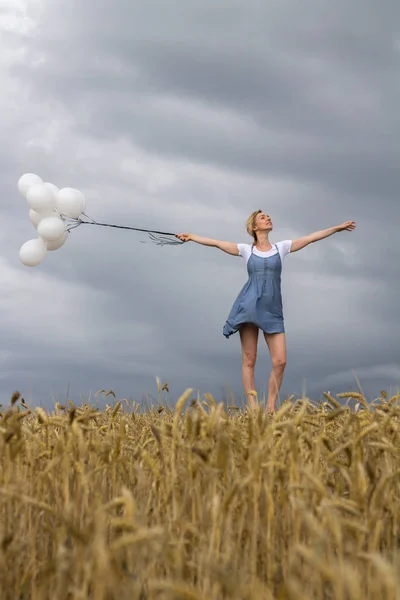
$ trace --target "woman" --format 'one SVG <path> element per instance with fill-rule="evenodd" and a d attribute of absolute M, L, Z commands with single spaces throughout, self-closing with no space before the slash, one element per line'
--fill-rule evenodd
<path fill-rule="evenodd" d="M 276 399 L 280 389 L 286 364 L 286 344 L 281 292 L 281 279 L 282 263 L 287 254 L 299 251 L 311 243 L 318 241 L 344 230 L 353 231 L 356 226 L 355 221 L 348 221 L 338 226 L 316 232 L 296 240 L 286 240 L 271 245 L 269 234 L 273 228 L 270 216 L 258 210 L 252 213 L 246 223 L 247 232 L 253 237 L 253 244 L 240 244 L 215 240 L 191 234 L 180 234 L 175 237 L 185 242 L 192 241 L 208 246 L 217 247 L 225 252 L 245 259 L 249 278 L 236 299 L 223 329 L 223 334 L 227 337 L 239 331 L 242 350 L 242 380 L 250 408 L 257 409 L 256 394 L 254 390 L 254 370 L 256 361 L 259 330 L 262 331 L 271 356 L 272 370 L 269 380 L 268 389 L 267 411 L 274 412 Z"/>

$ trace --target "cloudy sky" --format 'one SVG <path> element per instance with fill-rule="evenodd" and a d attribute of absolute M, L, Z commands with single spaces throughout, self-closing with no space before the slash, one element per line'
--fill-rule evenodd
<path fill-rule="evenodd" d="M 17 388 L 32 402 L 47 406 L 69 394 L 77 403 L 100 389 L 113 389 L 118 397 L 142 398 L 142 393 L 156 394 L 155 376 L 170 383 L 172 401 L 188 386 L 221 398 L 228 387 L 241 398 L 241 360 L 239 335 L 225 339 L 221 331 L 232 304 L 247 277 L 243 260 L 197 244 L 161 248 L 149 242 L 145 234 L 86 226 L 73 231 L 66 245 L 33 270 L 19 262 L 19 247 L 36 233 L 28 219 L 28 209 L 15 184 L 24 172 L 34 172 L 61 187 L 77 187 L 87 195 L 87 213 L 99 221 L 178 232 L 187 231 L 230 241 L 249 242 L 244 225 L 249 213 L 260 207 L 274 219 L 273 242 L 294 238 L 353 219 L 357 221 L 356 232 L 343 232 L 286 258 L 282 286 L 289 361 L 281 394 L 306 392 L 316 399 L 322 390 L 344 391 L 357 389 L 354 372 L 370 399 L 383 388 L 395 390 L 400 383 L 400 304 L 399 299 L 400 145 L 400 5 L 397 0 L 263 0 L 241 1 L 133 0 L 37 1 L 3 0 L 0 4 L 0 124 L 2 135 L 0 150 L 1 219 L 0 399 L 4 401 Z M 265 389 L 270 369 L 269 356 L 261 336 L 256 373 L 258 391 Z"/>

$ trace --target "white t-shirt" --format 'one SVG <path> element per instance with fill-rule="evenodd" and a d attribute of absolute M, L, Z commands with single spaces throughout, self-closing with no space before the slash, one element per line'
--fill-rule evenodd
<path fill-rule="evenodd" d="M 264 252 L 260 251 L 255 247 L 253 249 L 253 253 L 258 256 L 265 258 L 275 255 L 278 249 L 282 263 L 284 259 L 290 252 L 292 243 L 292 240 L 283 240 L 285 241 L 278 242 L 275 248 L 275 243 L 269 251 Z M 247 267 L 247 263 L 251 255 L 252 244 L 246 244 L 238 243 L 237 246 L 238 247 L 239 255 L 245 259 L 245 264 Z"/>

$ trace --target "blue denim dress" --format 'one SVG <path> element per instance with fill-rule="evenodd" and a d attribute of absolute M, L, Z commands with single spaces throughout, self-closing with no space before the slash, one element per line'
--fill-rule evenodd
<path fill-rule="evenodd" d="M 281 281 L 282 263 L 279 251 L 274 255 L 267 257 L 260 257 L 254 254 L 252 246 L 251 255 L 247 263 L 248 280 L 241 290 L 233 305 L 223 329 L 223 335 L 227 338 L 238 331 L 243 324 L 248 323 L 253 324 L 266 333 L 285 333 L 281 291 Z M 275 248 L 278 249 L 275 243 Z"/>

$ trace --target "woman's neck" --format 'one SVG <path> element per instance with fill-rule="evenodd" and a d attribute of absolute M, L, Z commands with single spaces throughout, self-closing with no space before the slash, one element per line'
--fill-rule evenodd
<path fill-rule="evenodd" d="M 257 237 L 257 241 L 254 245 L 261 251 L 265 251 L 270 249 L 272 245 L 269 240 L 268 236 L 268 232 L 265 232 L 265 234 L 258 234 Z"/>

